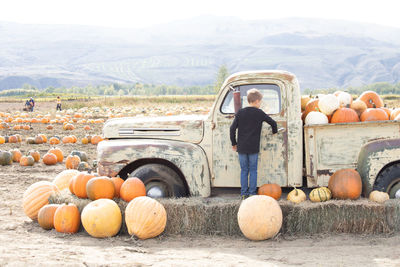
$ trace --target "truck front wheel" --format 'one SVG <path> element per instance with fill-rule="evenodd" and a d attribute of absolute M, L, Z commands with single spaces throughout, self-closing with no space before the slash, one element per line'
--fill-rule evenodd
<path fill-rule="evenodd" d="M 384 169 L 378 176 L 374 185 L 373 190 L 376 190 L 386 192 L 389 194 L 390 198 L 394 198 L 396 193 L 400 188 L 400 163 L 396 163 Z"/>
<path fill-rule="evenodd" d="M 183 182 L 177 173 L 172 169 L 164 165 L 160 164 L 147 164 L 138 168 L 132 172 L 129 176 L 132 177 L 137 177 L 142 180 L 146 187 L 146 191 L 148 196 L 155 198 L 183 197 L 189 195 Z"/>

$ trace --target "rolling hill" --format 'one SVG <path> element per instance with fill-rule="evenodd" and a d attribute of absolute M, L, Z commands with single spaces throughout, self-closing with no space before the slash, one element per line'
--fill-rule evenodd
<path fill-rule="evenodd" d="M 204 85 L 213 83 L 218 69 L 222 64 L 226 65 L 231 73 L 238 71 L 253 69 L 285 69 L 298 75 L 301 87 L 309 89 L 353 86 L 384 81 L 392 83 L 400 82 L 400 29 L 368 24 L 331 20 L 304 19 L 296 18 L 290 19 L 246 21 L 233 17 L 200 16 L 195 18 L 139 29 L 110 28 L 73 25 L 37 25 L 0 22 L 0 90 L 22 87 L 25 83 L 41 88 L 51 86 L 58 87 L 83 86 L 88 84 L 127 83 L 141 82 L 154 84 L 193 85 Z"/>

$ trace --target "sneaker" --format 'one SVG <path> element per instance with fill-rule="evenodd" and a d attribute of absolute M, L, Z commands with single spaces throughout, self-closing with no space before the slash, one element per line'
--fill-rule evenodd
<path fill-rule="evenodd" d="M 244 200 L 248 198 L 250 196 L 246 195 L 241 195 L 241 199 Z"/>

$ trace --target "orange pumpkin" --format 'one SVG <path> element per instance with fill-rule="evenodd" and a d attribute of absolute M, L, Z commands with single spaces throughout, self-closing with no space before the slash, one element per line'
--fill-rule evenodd
<path fill-rule="evenodd" d="M 54 217 L 54 227 L 57 232 L 66 233 L 74 233 L 78 232 L 80 224 L 80 214 L 78 208 L 75 204 L 70 203 L 69 205 L 64 204 L 60 205 L 55 212 Z"/>
<path fill-rule="evenodd" d="M 92 136 L 91 140 L 91 144 L 97 145 L 99 142 L 103 141 L 103 138 L 102 137 L 98 135 L 93 135 L 95 136 Z"/>
<path fill-rule="evenodd" d="M 391 114 L 391 110 L 389 108 L 383 107 L 378 108 L 384 110 L 387 114 L 388 115 L 388 119 L 389 119 Z"/>
<path fill-rule="evenodd" d="M 312 111 L 319 111 L 319 106 L 318 108 L 319 100 L 320 99 L 311 99 L 307 104 L 305 108 L 305 110 L 302 114 L 302 117 L 303 121 L 304 121 L 307 115 Z"/>
<path fill-rule="evenodd" d="M 384 121 L 389 119 L 388 115 L 387 114 L 384 110 L 375 108 L 368 108 L 368 109 L 364 111 L 361 115 L 361 121 Z"/>
<path fill-rule="evenodd" d="M 57 162 L 57 156 L 55 154 L 51 153 L 46 153 L 43 157 L 43 163 L 46 165 L 53 165 L 57 164 L 58 160 Z"/>
<path fill-rule="evenodd" d="M 38 135 L 35 137 L 35 144 L 40 144 L 44 143 L 44 141 L 42 137 Z"/>
<path fill-rule="evenodd" d="M 73 124 L 68 123 L 64 125 L 63 128 L 65 130 L 74 130 L 75 128 Z"/>
<path fill-rule="evenodd" d="M 39 137 L 40 135 L 41 139 L 42 137 L 43 143 L 47 143 L 47 136 L 43 134 L 38 134 Z"/>
<path fill-rule="evenodd" d="M 330 121 L 332 123 L 341 123 L 360 122 L 359 117 L 356 112 L 353 109 L 349 108 L 338 108 L 334 113 Z"/>
<path fill-rule="evenodd" d="M 79 165 L 79 164 L 81 161 L 79 156 L 75 155 L 69 155 L 66 159 L 66 160 L 65 164 L 67 169 L 77 169 Z"/>
<path fill-rule="evenodd" d="M 21 166 L 33 166 L 35 161 L 33 157 L 31 156 L 23 156 L 21 157 L 19 162 Z"/>
<path fill-rule="evenodd" d="M 49 143 L 52 145 L 55 145 L 60 143 L 60 140 L 56 137 L 52 137 L 49 139 Z"/>
<path fill-rule="evenodd" d="M 372 91 L 366 91 L 361 94 L 358 99 L 362 101 L 366 104 L 368 108 L 378 108 L 383 107 L 383 101 L 379 95 L 376 92 Z"/>
<path fill-rule="evenodd" d="M 34 150 L 30 150 L 28 153 L 28 155 L 32 156 L 34 158 L 35 162 L 39 162 L 39 161 L 41 157 L 40 158 L 40 153 L 38 151 Z"/>
<path fill-rule="evenodd" d="M 84 128 L 84 130 L 89 131 L 87 130 L 91 130 L 91 127 L 89 125 L 85 125 Z"/>
<path fill-rule="evenodd" d="M 111 179 L 114 185 L 115 189 L 115 197 L 118 198 L 120 197 L 120 189 L 122 185 L 124 182 L 124 180 L 122 178 L 118 177 L 112 177 Z"/>
<path fill-rule="evenodd" d="M 40 209 L 38 213 L 38 222 L 41 227 L 46 230 L 50 230 L 54 228 L 54 215 L 57 209 L 60 205 L 58 204 L 47 204 Z"/>
<path fill-rule="evenodd" d="M 86 186 L 89 180 L 95 177 L 95 175 L 84 172 L 81 172 L 72 179 L 72 184 L 73 190 L 72 190 L 75 195 L 80 198 L 86 198 L 88 197 L 87 193 Z"/>
<path fill-rule="evenodd" d="M 52 154 L 56 155 L 57 159 L 57 161 L 61 163 L 62 161 L 63 163 L 64 156 L 62 150 L 56 147 L 53 148 L 48 151 L 48 153 L 52 153 Z"/>
<path fill-rule="evenodd" d="M 22 154 L 20 150 L 18 149 L 14 149 L 10 150 L 11 155 L 12 153 L 12 158 L 13 162 L 20 162 L 20 160 L 22 156 Z"/>
<path fill-rule="evenodd" d="M 37 220 L 38 213 L 41 208 L 48 203 L 48 199 L 51 194 L 58 191 L 57 187 L 53 183 L 45 181 L 41 181 L 35 183 L 28 187 L 23 196 L 23 208 L 24 212 L 27 216 L 33 220 Z"/>
<path fill-rule="evenodd" d="M 103 198 L 109 199 L 113 199 L 115 195 L 115 188 L 114 184 L 110 178 L 105 176 L 101 176 L 99 177 L 95 177 L 91 179 L 87 182 L 86 189 L 88 198 L 92 200 L 95 200 Z"/>
<path fill-rule="evenodd" d="M 258 195 L 264 195 L 269 196 L 277 200 L 281 197 L 282 191 L 281 187 L 277 184 L 265 184 L 261 186 L 260 186 L 258 190 Z"/>
<path fill-rule="evenodd" d="M 0 137 L 0 144 L 4 144 L 5 142 L 5 137 L 1 136 Z"/>
<path fill-rule="evenodd" d="M 69 143 L 73 143 L 73 139 L 74 141 L 73 137 L 69 136 L 65 136 L 62 138 L 62 142 L 65 144 Z"/>
<path fill-rule="evenodd" d="M 16 135 L 12 135 L 8 137 L 10 138 L 9 139 L 8 142 L 11 143 L 18 143 L 18 139 Z"/>
<path fill-rule="evenodd" d="M 146 189 L 144 184 L 140 179 L 135 177 L 132 177 L 125 180 L 120 189 L 120 196 L 124 201 L 129 202 L 133 199 L 140 196 L 146 196 Z"/>
<path fill-rule="evenodd" d="M 46 129 L 51 130 L 53 129 L 53 125 L 48 125 L 47 124 Z"/>
<path fill-rule="evenodd" d="M 89 142 L 88 138 L 86 137 L 85 137 L 81 139 L 81 143 L 84 144 L 88 144 Z"/>
<path fill-rule="evenodd" d="M 332 192 L 332 197 L 339 199 L 356 199 L 360 197 L 362 189 L 362 183 L 361 178 L 359 174 L 356 170 L 352 169 L 343 169 L 337 171 L 330 177 L 328 185 L 329 190 Z"/>

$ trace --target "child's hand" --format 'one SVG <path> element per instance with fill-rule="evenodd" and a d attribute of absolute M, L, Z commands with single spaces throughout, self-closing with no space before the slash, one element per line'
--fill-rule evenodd
<path fill-rule="evenodd" d="M 232 146 L 233 151 L 235 151 L 236 153 L 237 149 L 237 145 L 233 145 L 235 146 Z"/>

